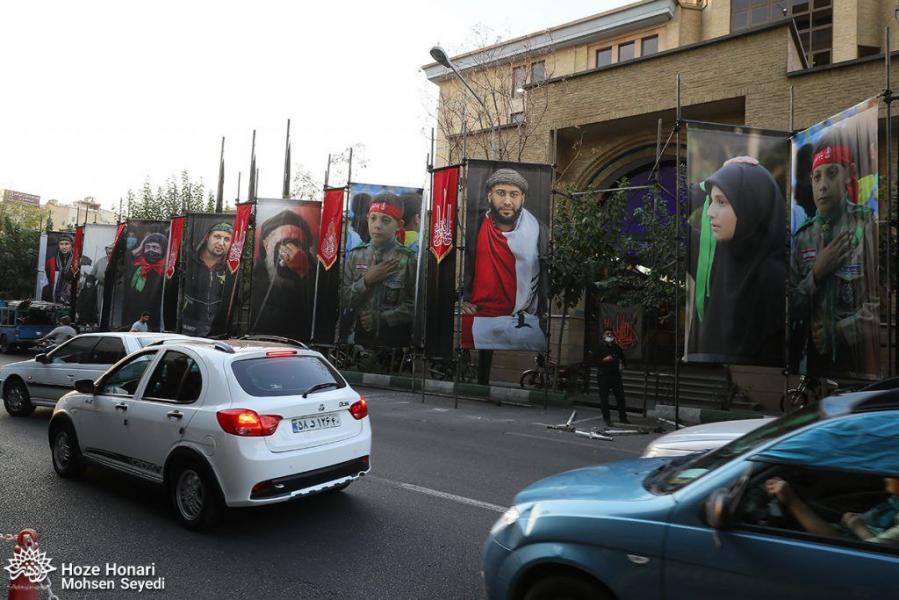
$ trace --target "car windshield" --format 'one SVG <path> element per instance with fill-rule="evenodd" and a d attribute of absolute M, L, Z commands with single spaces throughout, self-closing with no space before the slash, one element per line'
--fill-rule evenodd
<path fill-rule="evenodd" d="M 305 356 L 291 356 L 267 357 L 239 360 L 232 362 L 232 369 L 241 388 L 248 394 L 261 397 L 299 395 L 303 394 L 318 384 L 334 384 L 330 386 L 323 386 L 318 392 L 345 387 L 345 382 L 335 370 L 318 356 Z"/>
<path fill-rule="evenodd" d="M 754 449 L 769 441 L 819 420 L 823 417 L 817 407 L 811 406 L 768 423 L 711 452 L 680 457 L 665 464 L 646 478 L 643 485 L 650 491 L 657 494 L 668 494 L 678 490 L 725 464 L 733 459 Z"/>

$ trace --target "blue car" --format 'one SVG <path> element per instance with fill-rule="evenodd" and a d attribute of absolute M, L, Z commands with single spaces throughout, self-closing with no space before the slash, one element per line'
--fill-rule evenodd
<path fill-rule="evenodd" d="M 483 548 L 482 563 L 489 599 L 657 599 L 754 598 L 874 599 L 899 598 L 899 390 L 839 395 L 771 422 L 712 452 L 673 458 L 641 458 L 574 470 L 534 483 L 516 496 L 514 504 L 494 525 Z"/>

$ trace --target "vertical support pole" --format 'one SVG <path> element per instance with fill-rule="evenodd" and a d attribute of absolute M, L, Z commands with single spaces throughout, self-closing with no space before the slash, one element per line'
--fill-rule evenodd
<path fill-rule="evenodd" d="M 784 355 L 785 365 L 783 371 L 783 396 L 785 399 L 789 388 L 789 362 L 790 358 L 789 353 L 789 336 L 785 336 L 784 343 Z M 795 93 L 794 86 L 790 84 L 789 93 L 789 106 L 788 129 L 792 137 L 795 131 Z M 785 288 L 788 292 L 785 296 L 784 301 L 784 311 L 786 331 L 789 332 L 790 314 L 789 309 L 789 265 L 787 265 L 785 277 Z M 790 242 L 788 249 L 792 249 L 791 228 L 791 218 L 792 220 L 789 201 L 785 209 L 787 212 L 786 218 L 787 238 Z"/>
<path fill-rule="evenodd" d="M 884 35 L 885 61 L 885 90 L 883 94 L 886 107 L 886 133 L 887 159 L 886 186 L 887 190 L 886 247 L 887 259 L 886 263 L 887 295 L 887 325 L 888 365 L 887 372 L 891 375 L 895 375 L 899 370 L 899 353 L 895 347 L 893 317 L 893 300 L 895 291 L 892 285 L 892 277 L 894 262 L 892 247 L 893 209 L 893 183 L 892 174 L 893 170 L 892 151 L 893 144 L 892 137 L 892 112 L 891 108 L 893 100 L 891 80 L 891 49 L 890 28 L 886 26 Z"/>
<path fill-rule="evenodd" d="M 461 339 L 461 320 L 464 291 L 465 262 L 466 258 L 467 246 L 464 236 L 467 226 L 467 206 L 468 202 L 467 191 L 467 156 L 463 155 L 463 161 L 464 177 L 460 177 L 459 182 L 460 188 L 465 181 L 465 197 L 464 210 L 460 210 L 462 203 L 457 201 L 456 236 L 456 244 L 457 254 L 460 258 L 460 263 L 457 270 L 456 285 L 456 308 L 454 334 L 457 338 L 456 345 L 456 360 L 453 391 L 454 397 L 454 408 L 458 408 L 459 393 L 458 388 L 462 356 Z M 457 192 L 457 198 L 462 197 Z"/>
<path fill-rule="evenodd" d="M 424 314 L 421 319 L 422 326 L 420 343 L 422 359 L 421 390 L 421 400 L 423 404 L 426 400 L 427 362 L 426 344 L 427 340 L 427 300 L 430 256 L 429 255 L 431 228 L 430 224 L 432 215 L 431 208 L 433 204 L 433 173 L 436 160 L 435 130 L 432 126 L 430 141 L 428 167 L 430 190 L 428 196 L 428 204 L 424 213 L 426 220 L 423 224 L 422 233 L 427 232 L 427 235 L 420 236 L 419 247 L 419 254 L 426 260 L 425 281 L 425 287 L 423 299 Z M 439 272 L 439 263 L 436 268 Z"/>
<path fill-rule="evenodd" d="M 312 318 L 310 333 L 310 345 L 314 344 L 316 324 L 317 314 L 318 294 L 321 263 L 316 255 L 316 271 L 314 285 L 314 292 Z M 329 178 L 331 162 L 331 154 L 328 154 L 328 161 L 325 173 L 324 180 L 323 190 L 327 191 L 329 184 Z M 324 235 L 320 228 L 319 236 Z M 324 208 L 322 201 L 322 209 Z M 340 264 L 338 260 L 338 265 Z"/>
<path fill-rule="evenodd" d="M 681 100 L 681 76 L 678 72 L 676 80 L 676 121 L 675 125 L 676 145 L 675 152 L 676 156 L 675 215 L 675 273 L 674 282 L 675 286 L 674 295 L 674 388 L 673 392 L 674 398 L 674 417 L 675 429 L 680 428 L 679 415 L 680 351 L 680 281 L 681 241 L 680 237 L 681 229 L 681 174 L 680 151 L 681 147 L 680 132 L 682 123 Z"/>
<path fill-rule="evenodd" d="M 353 148 L 350 147 L 348 153 L 348 169 L 347 180 L 345 184 L 344 204 L 343 223 L 341 241 L 341 245 L 339 249 L 338 264 L 342 269 L 343 262 L 346 258 L 346 249 L 349 221 L 349 213 L 352 171 Z M 343 294 L 343 276 L 339 277 L 338 292 L 338 317 L 336 327 L 335 325 L 334 340 L 335 346 L 339 343 L 340 337 L 340 316 L 341 304 L 340 300 Z"/>
<path fill-rule="evenodd" d="M 554 129 L 552 133 L 552 177 L 550 193 L 549 222 L 547 226 L 549 232 L 548 249 L 549 256 L 545 257 L 547 272 L 547 281 L 552 282 L 554 262 L 554 230 L 553 226 L 555 197 L 555 190 L 558 155 L 558 129 Z M 552 310 L 553 299 L 550 290 L 545 290 L 546 296 L 546 330 L 545 334 L 546 354 L 546 366 L 551 367 L 551 344 Z M 552 379 L 554 391 L 556 391 L 559 372 L 561 368 L 561 350 L 556 362 L 557 365 Z M 548 410 L 548 392 L 549 376 L 544 379 L 544 411 Z M 560 337 L 559 344 L 561 348 L 564 329 L 560 328 Z"/>

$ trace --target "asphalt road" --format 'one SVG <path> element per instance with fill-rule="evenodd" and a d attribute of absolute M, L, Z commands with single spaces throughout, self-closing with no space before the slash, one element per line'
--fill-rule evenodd
<path fill-rule="evenodd" d="M 155 577 L 165 578 L 163 591 L 63 591 L 58 570 L 49 577 L 60 600 L 76 598 L 266 598 L 482 598 L 479 549 L 491 525 L 522 487 L 545 476 L 565 470 L 638 455 L 651 436 L 625 436 L 609 442 L 587 440 L 545 428 L 545 424 L 565 421 L 569 411 L 511 407 L 464 401 L 454 410 L 452 399 L 406 393 L 361 388 L 369 401 L 373 432 L 372 473 L 344 491 L 273 506 L 229 511 L 222 524 L 210 532 L 192 533 L 177 525 L 162 489 L 100 468 L 90 468 L 80 481 L 58 479 L 52 468 L 46 433 L 50 410 L 40 408 L 29 418 L 13 418 L 0 410 L 0 533 L 14 533 L 27 526 L 38 530 L 41 548 L 55 565 L 155 565 Z M 12 556 L 12 543 L 0 541 L 0 565 Z M 596 412 L 579 411 L 579 418 L 596 419 Z"/>

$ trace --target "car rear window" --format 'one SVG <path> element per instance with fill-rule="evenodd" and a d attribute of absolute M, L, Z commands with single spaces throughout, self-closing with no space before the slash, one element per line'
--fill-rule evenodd
<path fill-rule="evenodd" d="M 346 383 L 340 375 L 322 359 L 316 356 L 291 356 L 289 357 L 268 357 L 239 360 L 232 362 L 232 369 L 242 389 L 251 396 L 277 396 L 300 395 L 317 384 L 334 383 L 334 387 L 324 387 L 321 392 L 345 387 Z"/>

